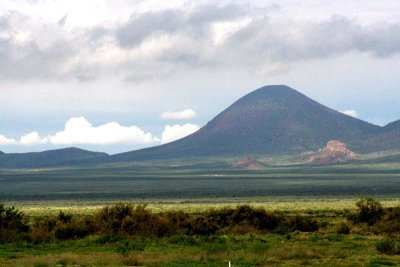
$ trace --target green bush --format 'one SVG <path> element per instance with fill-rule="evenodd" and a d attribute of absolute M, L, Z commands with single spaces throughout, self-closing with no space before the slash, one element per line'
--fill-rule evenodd
<path fill-rule="evenodd" d="M 384 215 L 381 219 L 377 224 L 377 227 L 380 231 L 391 235 L 391 234 L 400 233 L 400 206 L 396 206 L 398 207 L 390 208 L 386 209 Z"/>
<path fill-rule="evenodd" d="M 341 223 L 337 224 L 335 228 L 336 232 L 336 233 L 341 234 L 346 234 L 346 235 L 350 233 L 351 229 L 351 228 L 349 224 L 350 223 L 344 222 L 339 222 Z"/>
<path fill-rule="evenodd" d="M 53 240 L 54 236 L 54 230 L 56 226 L 57 222 L 56 218 L 47 216 L 45 217 L 39 218 L 34 221 L 32 228 L 29 234 L 28 233 L 28 238 L 32 241 L 36 243 Z"/>
<path fill-rule="evenodd" d="M 363 198 L 356 202 L 356 206 L 358 207 L 358 212 L 355 218 L 357 222 L 366 223 L 369 225 L 373 225 L 375 223 L 380 220 L 384 213 L 384 210 L 381 204 L 377 201 L 372 198 Z"/>
<path fill-rule="evenodd" d="M 293 217 L 292 217 L 287 220 L 287 225 L 289 230 L 292 231 L 310 232 L 314 232 L 319 230 L 319 226 L 316 220 L 312 218 L 304 216 L 297 215 Z"/>
<path fill-rule="evenodd" d="M 385 239 L 381 241 L 376 244 L 376 248 L 379 252 L 384 254 L 391 255 L 395 254 L 398 252 L 396 242 L 394 239 L 389 238 L 385 238 Z"/>
<path fill-rule="evenodd" d="M 279 216 L 273 213 L 267 211 L 261 208 L 253 208 L 247 205 L 243 205 L 236 208 L 237 209 L 227 208 L 216 210 L 212 209 L 205 213 L 195 218 L 191 218 L 188 228 L 189 232 L 193 234 L 213 234 L 220 230 L 226 230 L 236 232 L 251 232 L 259 230 L 262 231 L 272 231 L 282 223 L 283 219 Z"/>
<path fill-rule="evenodd" d="M 21 234 L 27 233 L 29 230 L 29 226 L 25 217 L 23 214 L 13 207 L 6 207 L 2 204 L 0 204 L 0 242 L 7 242 L 15 240 L 20 238 Z"/>
<path fill-rule="evenodd" d="M 105 207 L 94 216 L 94 224 L 97 232 L 102 235 L 119 235 L 159 237 L 171 234 L 176 230 L 176 225 L 173 224 L 174 221 L 169 219 L 173 218 L 178 220 L 178 218 L 171 215 L 167 216 L 157 214 L 153 214 L 147 209 L 145 205 L 139 205 L 135 206 L 128 204 L 118 203 L 113 206 Z"/>
<path fill-rule="evenodd" d="M 56 226 L 54 233 L 54 237 L 57 239 L 61 240 L 74 239 L 84 238 L 85 237 L 91 233 L 89 225 L 83 220 L 78 220 L 80 221 L 70 221 L 67 223 L 62 223 Z"/>

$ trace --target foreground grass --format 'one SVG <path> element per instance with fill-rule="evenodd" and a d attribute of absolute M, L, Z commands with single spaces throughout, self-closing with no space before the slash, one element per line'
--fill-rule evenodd
<path fill-rule="evenodd" d="M 157 239 L 129 238 L 109 240 L 93 236 L 80 240 L 45 243 L 34 245 L 27 243 L 16 243 L 5 245 L 0 245 L 0 266 L 142 266 L 227 266 L 229 259 L 233 266 L 350 266 L 400 266 L 400 255 L 382 255 L 377 252 L 375 245 L 383 237 L 372 235 L 344 235 L 333 233 L 293 233 L 287 235 L 265 234 L 234 234 L 203 237 L 193 236 L 176 236 Z"/>

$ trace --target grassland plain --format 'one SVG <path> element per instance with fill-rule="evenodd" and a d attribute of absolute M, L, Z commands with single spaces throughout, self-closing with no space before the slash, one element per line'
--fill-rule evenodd
<path fill-rule="evenodd" d="M 177 236 L 154 239 L 139 238 L 119 239 L 106 242 L 98 237 L 89 237 L 82 240 L 63 241 L 34 245 L 27 243 L 20 243 L 5 245 L 0 245 L 0 266 L 141 266 L 228 266 L 228 260 L 234 267 L 243 266 L 400 266 L 400 255 L 386 255 L 379 253 L 374 246 L 383 237 L 372 235 L 361 235 L 357 234 L 343 235 L 335 233 L 321 233 L 294 233 L 290 235 L 262 234 L 232 234 L 202 237 Z"/>
<path fill-rule="evenodd" d="M 111 165 L 103 165 L 87 167 L 69 167 L 50 169 L 34 169 L 0 170 L 0 201 L 7 202 L 30 202 L 63 201 L 67 202 L 82 201 L 103 205 L 116 200 L 135 200 L 150 201 L 156 199 L 212 199 L 259 198 L 266 197 L 270 199 L 277 198 L 334 198 L 339 199 L 358 198 L 362 196 L 371 196 L 385 198 L 398 198 L 400 190 L 400 163 L 362 164 L 358 163 L 341 166 L 320 167 L 299 165 L 273 165 L 261 170 L 250 170 L 232 169 L 228 163 L 220 161 L 199 163 L 187 161 L 168 163 L 158 162 L 148 163 L 131 163 Z"/>
<path fill-rule="evenodd" d="M 347 165 L 322 167 L 305 166 L 296 163 L 271 165 L 264 170 L 238 170 L 230 168 L 230 163 L 222 161 L 206 162 L 182 161 L 167 164 L 163 163 L 135 163 L 43 169 L 0 170 L 0 202 L 15 206 L 32 218 L 58 214 L 61 210 L 76 216 L 94 214 L 102 207 L 120 200 L 132 203 L 146 204 L 153 213 L 181 210 L 191 213 L 201 213 L 208 209 L 245 204 L 288 215 L 301 214 L 315 218 L 326 226 L 314 233 L 293 232 L 287 235 L 268 233 L 231 233 L 208 236 L 177 236 L 157 238 L 117 238 L 113 240 L 106 240 L 96 236 L 90 236 L 83 239 L 32 244 L 27 241 L 0 245 L 0 266 L 194 266 L 227 266 L 229 260 L 236 266 L 400 266 L 400 255 L 385 255 L 378 252 L 375 245 L 386 237 L 355 227 L 350 235 L 339 234 L 333 230 L 338 223 L 346 220 L 345 214 L 356 209 L 355 202 L 360 196 L 374 196 L 386 207 L 398 206 L 400 202 L 400 163 L 388 162 L 374 164 L 359 162 Z"/>

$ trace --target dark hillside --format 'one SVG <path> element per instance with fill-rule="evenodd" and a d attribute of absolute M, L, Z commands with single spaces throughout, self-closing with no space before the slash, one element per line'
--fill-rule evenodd
<path fill-rule="evenodd" d="M 84 150 L 76 148 L 64 148 L 66 149 L 50 150 L 42 152 L 20 153 L 4 154 L 0 155 L 0 168 L 31 168 L 46 167 L 68 165 L 75 163 L 79 161 L 88 159 L 108 156 L 106 153 L 94 152 Z"/>
<path fill-rule="evenodd" d="M 320 104 L 291 88 L 283 85 L 276 85 L 263 87 L 246 95 L 222 112 L 197 132 L 180 140 L 160 146 L 116 155 L 109 158 L 113 161 L 158 159 L 179 157 L 198 156 L 239 155 L 260 153 L 265 154 L 278 154 L 316 150 L 330 140 L 335 139 L 348 143 L 360 137 L 378 133 L 382 128 L 343 114 Z"/>

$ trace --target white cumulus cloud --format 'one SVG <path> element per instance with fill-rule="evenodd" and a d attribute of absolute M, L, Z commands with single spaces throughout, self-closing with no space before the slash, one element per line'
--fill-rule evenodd
<path fill-rule="evenodd" d="M 201 128 L 197 125 L 187 123 L 189 124 L 179 125 L 169 125 L 165 126 L 163 133 L 162 132 L 161 143 L 163 144 L 171 142 L 177 140 L 193 133 L 200 129 Z"/>
<path fill-rule="evenodd" d="M 22 136 L 21 137 L 19 141 L 19 144 L 24 145 L 34 145 L 43 144 L 47 143 L 47 139 L 45 138 L 40 137 L 39 133 L 35 131 Z"/>
<path fill-rule="evenodd" d="M 11 139 L 6 137 L 2 135 L 0 135 L 0 145 L 11 145 L 16 143 L 16 140 L 15 139 Z"/>
<path fill-rule="evenodd" d="M 96 127 L 94 126 L 83 117 L 75 117 L 68 120 L 63 131 L 59 132 L 52 136 L 49 136 L 49 140 L 51 144 L 62 145 L 82 144 L 101 145 L 124 144 L 149 144 L 160 141 L 159 139 L 151 134 L 145 132 L 137 126 L 123 126 L 118 123 L 114 122 L 107 123 Z"/>
<path fill-rule="evenodd" d="M 352 110 L 344 110 L 346 111 L 342 111 L 342 113 L 347 115 L 350 116 L 357 118 L 359 115 L 357 112 L 358 111 Z"/>
<path fill-rule="evenodd" d="M 163 113 L 161 116 L 162 119 L 170 120 L 177 119 L 191 119 L 195 117 L 196 116 L 196 112 L 194 110 L 190 109 L 184 109 L 186 110 L 171 112 L 173 111 L 168 111 Z"/>

